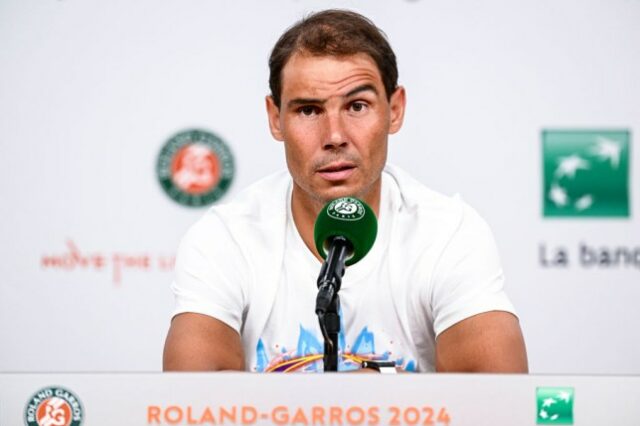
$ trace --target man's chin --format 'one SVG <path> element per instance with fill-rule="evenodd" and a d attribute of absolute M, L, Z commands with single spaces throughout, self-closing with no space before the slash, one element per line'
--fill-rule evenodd
<path fill-rule="evenodd" d="M 357 181 L 349 181 L 339 184 L 335 184 L 324 188 L 318 193 L 319 197 L 318 197 L 323 203 L 323 205 L 335 199 L 343 197 L 355 197 L 369 204 L 373 203 L 375 204 L 377 199 L 379 199 L 379 194 L 381 183 L 381 178 L 380 178 L 370 184 L 365 183 L 359 180 Z"/>
<path fill-rule="evenodd" d="M 367 186 L 362 184 L 359 180 L 353 179 L 349 179 L 344 181 L 327 183 L 326 181 L 314 182 L 314 185 L 305 187 L 301 185 L 296 185 L 301 192 L 304 193 L 303 197 L 316 202 L 320 208 L 330 202 L 338 198 L 345 197 L 355 197 L 367 202 L 369 193 L 376 186 Z"/>
<path fill-rule="evenodd" d="M 318 194 L 318 199 L 325 204 L 329 202 L 338 198 L 345 197 L 354 197 L 361 198 L 360 189 L 351 185 L 336 185 Z"/>

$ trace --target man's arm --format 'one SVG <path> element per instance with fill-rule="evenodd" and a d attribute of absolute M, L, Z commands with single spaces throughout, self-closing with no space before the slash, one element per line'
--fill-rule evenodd
<path fill-rule="evenodd" d="M 461 321 L 445 330 L 438 336 L 436 343 L 436 371 L 442 372 L 528 373 L 528 363 L 524 341 L 517 317 L 510 313 L 502 311 L 492 311 L 473 316 Z"/>
<path fill-rule="evenodd" d="M 240 337 L 237 331 L 221 321 L 209 316 L 195 313 L 182 313 L 173 318 L 166 340 L 163 357 L 163 371 L 208 371 L 231 370 L 244 370 L 244 356 Z"/>

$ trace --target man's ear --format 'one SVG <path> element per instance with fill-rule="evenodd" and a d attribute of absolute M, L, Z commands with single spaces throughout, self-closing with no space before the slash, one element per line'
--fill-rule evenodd
<path fill-rule="evenodd" d="M 397 132 L 401 129 L 403 122 L 406 103 L 406 93 L 404 87 L 398 86 L 392 95 L 390 99 L 390 121 L 389 134 L 393 134 Z"/>
<path fill-rule="evenodd" d="M 271 133 L 274 138 L 279 141 L 283 141 L 284 139 L 281 128 L 280 123 L 280 111 L 279 107 L 275 103 L 273 98 L 271 95 L 267 95 L 265 99 L 267 113 L 268 115 L 269 125 Z"/>

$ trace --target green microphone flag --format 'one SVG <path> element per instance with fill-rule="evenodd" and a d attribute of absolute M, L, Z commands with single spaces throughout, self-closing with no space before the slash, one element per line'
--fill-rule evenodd
<path fill-rule="evenodd" d="M 314 240 L 319 254 L 326 260 L 332 238 L 339 236 L 346 238 L 352 246 L 344 264 L 348 266 L 356 263 L 364 257 L 372 247 L 375 241 L 377 233 L 377 222 L 374 212 L 365 202 L 353 197 L 343 197 L 334 200 L 325 205 L 316 220 L 314 230 Z"/>

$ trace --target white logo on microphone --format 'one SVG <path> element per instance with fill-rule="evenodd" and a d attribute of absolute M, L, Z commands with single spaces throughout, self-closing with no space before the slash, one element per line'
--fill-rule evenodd
<path fill-rule="evenodd" d="M 361 220 L 365 213 L 364 205 L 357 199 L 350 197 L 344 197 L 332 201 L 327 208 L 327 214 L 331 217 L 342 220 L 351 221 Z"/>

